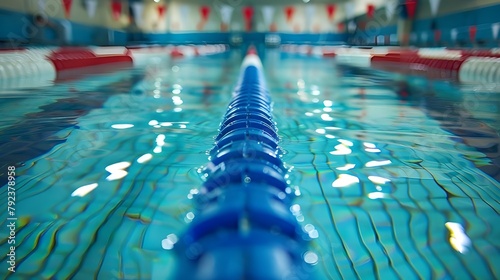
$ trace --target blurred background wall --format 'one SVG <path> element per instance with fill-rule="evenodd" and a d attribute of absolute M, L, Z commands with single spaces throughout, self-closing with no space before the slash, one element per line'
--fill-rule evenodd
<path fill-rule="evenodd" d="M 399 45 L 405 38 L 410 44 L 422 46 L 498 46 L 498 38 L 494 32 L 500 22 L 500 0 L 361 0 L 349 1 L 305 0 L 301 1 L 261 0 L 216 0 L 212 1 L 192 0 L 185 1 L 177 0 L 167 1 L 161 0 L 0 0 L 0 42 L 4 45 L 40 44 L 93 45 L 118 45 L 138 43 L 207 43 L 211 42 L 228 43 L 235 33 L 247 38 L 263 39 L 267 33 L 276 32 L 286 41 L 300 43 L 332 43 L 345 42 L 364 45 Z M 414 2 L 414 13 L 409 15 L 408 8 Z"/>

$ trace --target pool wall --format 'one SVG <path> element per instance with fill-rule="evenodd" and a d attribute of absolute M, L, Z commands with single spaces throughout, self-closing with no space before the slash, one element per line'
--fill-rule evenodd
<path fill-rule="evenodd" d="M 35 24 L 34 15 L 8 10 L 0 9 L 0 26 L 3 26 L 0 30 L 0 45 L 11 48 L 27 44 L 44 45 L 125 45 L 127 42 L 127 33 L 122 30 L 111 29 L 99 26 L 92 26 L 74 22 L 68 20 L 52 18 L 48 19 L 52 22 L 53 27 L 49 27 L 45 24 L 39 25 Z"/>
<path fill-rule="evenodd" d="M 233 38 L 237 37 L 241 38 L 242 42 L 246 44 L 257 44 L 261 42 L 265 42 L 266 36 L 270 34 L 274 34 L 279 36 L 282 43 L 309 44 L 321 45 L 330 44 L 341 44 L 346 42 L 347 38 L 347 34 L 337 33 L 292 33 L 278 32 L 274 33 L 264 32 L 189 32 L 185 33 L 156 33 L 134 34 L 132 36 L 142 42 L 157 43 L 162 44 L 166 43 L 177 44 L 194 44 L 219 43 L 228 44 L 232 43 Z"/>

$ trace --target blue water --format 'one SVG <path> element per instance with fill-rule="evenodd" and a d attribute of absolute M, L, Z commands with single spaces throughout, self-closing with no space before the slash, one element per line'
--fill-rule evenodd
<path fill-rule="evenodd" d="M 498 85 L 460 85 L 453 81 L 440 81 L 336 64 L 335 60 L 284 55 L 275 49 L 263 54 L 264 70 L 273 101 L 273 114 L 278 126 L 284 162 L 291 167 L 290 185 L 297 196 L 291 210 L 313 240 L 303 258 L 312 266 L 309 279 L 499 279 L 500 271 L 496 263 L 500 262 L 499 173 L 500 90 Z M 208 155 L 238 76 L 242 57 L 239 51 L 214 56 L 157 61 L 143 68 L 127 69 L 105 75 L 90 76 L 37 89 L 5 90 L 1 94 L 0 143 L 2 184 L 6 183 L 7 166 L 16 166 L 16 273 L 8 275 L 13 279 L 90 279 L 170 279 L 175 269 L 177 259 L 171 247 L 196 214 L 192 199 L 202 182 L 197 170 L 208 162 Z M 2 224 L 0 239 L 1 276 L 7 274 L 8 232 Z M 0 200 L 7 201 L 7 187 L 1 187 Z M 6 221 L 7 212 L 2 210 L 0 217 Z"/>

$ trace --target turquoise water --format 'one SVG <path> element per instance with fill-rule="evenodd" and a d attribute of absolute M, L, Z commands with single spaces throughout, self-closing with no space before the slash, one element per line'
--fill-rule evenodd
<path fill-rule="evenodd" d="M 264 53 L 264 69 L 273 100 L 274 116 L 282 140 L 283 160 L 291 167 L 290 182 L 298 196 L 291 210 L 312 239 L 307 257 L 313 267 L 309 279 L 499 279 L 500 269 L 495 264 L 500 262 L 499 171 L 500 90 L 497 85 L 458 85 L 450 81 L 438 81 L 340 65 L 333 60 L 284 55 L 274 50 Z M 5 91 L 1 93 L 0 146 L 4 154 L 2 176 L 9 165 L 16 165 L 16 273 L 9 275 L 12 279 L 170 279 L 176 265 L 172 245 L 195 216 L 192 198 L 202 181 L 197 170 L 208 162 L 207 152 L 211 147 L 238 76 L 242 57 L 238 51 L 217 56 L 157 61 L 144 68 L 126 69 L 106 75 L 59 83 L 47 88 Z M 3 225 L 0 234 L 1 275 L 7 274 L 8 232 Z M 7 187 L 1 187 L 0 200 L 7 201 Z M 7 211 L 1 211 L 0 218 L 6 221 Z"/>

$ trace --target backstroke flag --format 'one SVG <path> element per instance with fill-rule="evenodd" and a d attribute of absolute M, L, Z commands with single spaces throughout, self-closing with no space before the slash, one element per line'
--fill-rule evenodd
<path fill-rule="evenodd" d="M 391 0 L 387 1 L 385 8 L 386 14 L 386 16 L 389 21 L 392 20 L 393 17 L 396 11 L 396 9 L 398 5 L 398 0 Z"/>
<path fill-rule="evenodd" d="M 329 21 L 333 20 L 336 8 L 337 7 L 333 4 L 328 4 L 326 7 L 328 19 L 331 20 Z"/>
<path fill-rule="evenodd" d="M 431 13 L 434 18 L 437 14 L 439 8 L 440 0 L 429 0 L 430 2 Z"/>
<path fill-rule="evenodd" d="M 39 12 L 44 12 L 46 4 L 46 1 L 44 0 L 38 0 L 38 6 Z"/>
<path fill-rule="evenodd" d="M 311 32 L 312 30 L 313 19 L 315 12 L 315 6 L 313 5 L 307 5 L 305 11 L 305 24 L 307 29 L 308 27 Z"/>
<path fill-rule="evenodd" d="M 97 0 L 85 0 L 85 4 L 88 16 L 91 18 L 93 18 L 95 16 L 97 5 Z"/>
<path fill-rule="evenodd" d="M 494 23 L 493 25 L 492 23 L 492 28 L 493 38 L 496 40 L 498 37 L 499 32 L 500 28 L 500 23 Z"/>
<path fill-rule="evenodd" d="M 457 39 L 458 34 L 458 30 L 456 28 L 452 28 L 454 29 L 451 29 L 450 34 L 452 41 L 456 41 Z"/>
<path fill-rule="evenodd" d="M 72 2 L 72 0 L 62 0 L 63 7 L 64 9 L 65 17 L 68 18 L 70 17 Z"/>
<path fill-rule="evenodd" d="M 190 8 L 188 5 L 182 4 L 180 7 L 180 18 L 181 26 L 184 28 L 186 28 L 188 20 L 188 16 L 190 12 Z"/>
<path fill-rule="evenodd" d="M 144 6 L 142 2 L 134 2 L 130 4 L 133 10 L 134 16 L 134 20 L 137 26 L 140 27 L 142 26 L 143 22 L 143 12 Z"/>
<path fill-rule="evenodd" d="M 350 18 L 354 17 L 355 11 L 355 3 L 351 2 L 346 2 L 344 5 L 346 17 L 346 19 L 350 19 Z"/>
<path fill-rule="evenodd" d="M 116 21 L 120 19 L 122 10 L 122 2 L 117 0 L 112 0 L 111 5 L 112 15 L 114 19 Z"/>
<path fill-rule="evenodd" d="M 223 23 L 229 25 L 234 8 L 232 6 L 228 5 L 221 5 L 220 10 L 221 19 Z"/>
<path fill-rule="evenodd" d="M 273 6 L 263 6 L 262 8 L 262 12 L 265 25 L 268 27 L 271 25 L 273 20 L 275 9 Z"/>

